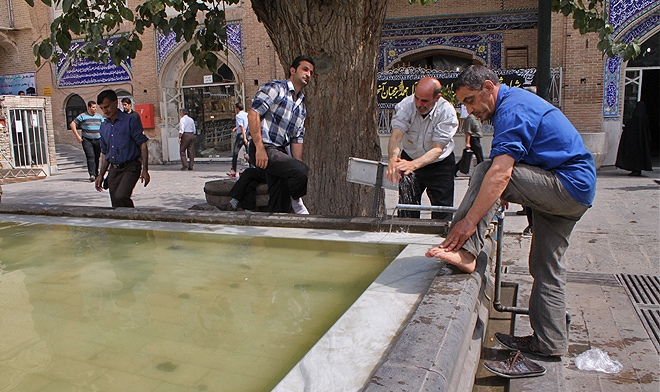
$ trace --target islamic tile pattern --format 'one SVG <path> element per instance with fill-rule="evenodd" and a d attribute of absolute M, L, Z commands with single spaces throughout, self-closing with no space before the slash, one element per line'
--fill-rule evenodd
<path fill-rule="evenodd" d="M 495 31 L 525 29 L 536 29 L 538 25 L 538 16 L 536 10 L 526 10 L 528 12 L 508 14 L 478 16 L 466 18 L 447 18 L 395 21 L 388 22 L 384 25 L 383 34 L 383 39 L 380 44 L 378 64 L 378 69 L 383 70 L 402 55 L 413 50 L 417 50 L 427 46 L 440 46 L 453 47 L 474 52 L 476 56 L 484 60 L 489 67 L 499 69 L 502 65 L 502 46 L 503 38 L 502 34 L 487 32 Z"/>
<path fill-rule="evenodd" d="M 160 73 L 163 65 L 169 56 L 181 45 L 183 45 L 184 41 L 176 41 L 176 34 L 172 32 L 166 36 L 159 32 L 157 32 L 156 42 L 157 72 Z M 242 33 L 242 26 L 240 22 L 232 22 L 227 24 L 227 48 L 238 57 L 244 65 Z"/>
<path fill-rule="evenodd" d="M 608 6 L 609 22 L 613 27 L 615 33 L 620 31 L 627 26 L 633 23 L 638 19 L 643 17 L 655 7 L 660 4 L 660 0 L 610 0 Z"/>
<path fill-rule="evenodd" d="M 382 40 L 379 49 L 378 70 L 381 71 L 392 63 L 396 61 L 404 54 L 408 52 L 430 46 L 441 46 L 458 48 L 474 52 L 476 56 L 482 58 L 489 67 L 496 69 L 501 68 L 501 49 L 503 38 L 501 34 L 487 34 L 485 35 L 475 35 L 453 36 L 434 37 L 396 40 Z"/>
<path fill-rule="evenodd" d="M 77 59 L 70 62 L 64 55 L 56 64 L 56 78 L 58 87 L 68 87 L 90 85 L 99 85 L 131 81 L 132 74 L 131 59 L 124 60 L 119 66 L 115 65 L 111 62 L 107 64 L 92 62 L 86 59 Z M 71 43 L 70 52 L 74 52 L 85 43 L 82 41 L 76 41 Z M 112 43 L 115 39 L 110 40 Z"/>
<path fill-rule="evenodd" d="M 519 13 L 458 18 L 426 19 L 416 20 L 394 21 L 385 23 L 383 30 L 383 38 L 394 37 L 426 35 L 453 34 L 522 29 L 533 29 L 537 28 L 538 18 L 536 11 L 529 13 Z"/>
<path fill-rule="evenodd" d="M 614 58 L 608 58 L 604 66 L 604 82 L 603 117 L 619 117 L 619 106 L 621 91 L 621 68 L 623 63 L 621 58 L 617 56 Z M 660 9 L 649 15 L 646 9 L 642 11 L 648 16 L 644 19 L 640 19 L 633 15 L 637 22 L 633 27 L 620 38 L 624 42 L 629 43 L 634 39 L 643 37 L 657 27 L 660 23 Z"/>

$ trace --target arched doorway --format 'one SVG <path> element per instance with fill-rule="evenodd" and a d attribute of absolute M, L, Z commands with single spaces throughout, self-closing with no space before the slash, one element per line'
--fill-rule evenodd
<path fill-rule="evenodd" d="M 623 118 L 625 123 L 632 114 L 638 101 L 643 101 L 646 105 L 649 119 L 650 141 L 650 145 L 651 157 L 660 157 L 660 113 L 652 108 L 660 108 L 660 30 L 641 44 L 641 54 L 627 63 L 625 74 L 625 89 Z"/>
<path fill-rule="evenodd" d="M 66 119 L 67 129 L 70 123 L 80 114 L 87 110 L 87 105 L 85 101 L 77 94 L 73 94 L 68 98 L 65 107 Z"/>
<path fill-rule="evenodd" d="M 235 75 L 228 65 L 223 63 L 215 73 L 211 73 L 208 69 L 192 66 L 186 71 L 182 79 L 183 105 L 189 111 L 189 115 L 195 122 L 197 130 L 195 148 L 197 157 L 206 158 L 213 158 L 218 157 L 223 153 L 231 150 L 231 139 L 235 121 L 234 104 L 240 100 L 241 93 Z"/>

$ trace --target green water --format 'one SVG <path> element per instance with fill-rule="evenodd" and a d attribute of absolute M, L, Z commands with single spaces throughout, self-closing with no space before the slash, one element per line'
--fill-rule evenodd
<path fill-rule="evenodd" d="M 0 222 L 0 391 L 268 391 L 274 387 L 400 252 L 401 246 L 157 231 L 7 223 Z"/>

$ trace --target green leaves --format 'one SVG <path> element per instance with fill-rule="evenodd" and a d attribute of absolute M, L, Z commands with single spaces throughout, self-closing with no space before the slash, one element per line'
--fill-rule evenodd
<path fill-rule="evenodd" d="M 635 57 L 640 53 L 640 48 L 637 41 L 628 44 L 614 40 L 612 26 L 607 23 L 607 14 L 606 5 L 604 0 L 589 0 L 589 4 L 585 4 L 582 0 L 552 0 L 552 8 L 554 12 L 559 12 L 566 16 L 572 15 L 573 19 L 573 27 L 582 34 L 591 33 L 598 33 L 600 41 L 597 46 L 598 50 L 605 55 L 610 57 L 621 56 L 625 62 Z"/>
<path fill-rule="evenodd" d="M 210 67 L 211 71 L 216 71 L 219 60 L 217 52 L 224 49 L 223 43 L 226 38 L 225 16 L 222 3 L 214 2 L 198 2 L 198 0 L 145 0 L 134 9 L 127 8 L 125 0 L 54 0 L 62 5 L 62 14 L 53 20 L 50 26 L 50 36 L 39 39 L 32 45 L 36 64 L 40 65 L 42 59 L 56 62 L 65 56 L 68 61 L 80 58 L 106 63 L 111 61 L 117 65 L 128 58 L 135 58 L 136 54 L 143 46 L 141 35 L 147 33 L 146 29 L 152 27 L 166 35 L 174 31 L 176 38 L 195 43 L 186 51 L 185 56 L 191 55 L 194 62 L 198 65 Z M 227 0 L 228 4 L 237 4 L 239 0 Z M 30 6 L 34 6 L 34 0 L 25 0 Z M 72 45 L 74 39 L 85 44 Z M 46 4 L 51 4 L 52 0 L 40 0 Z M 199 16 L 204 18 L 200 24 Z"/>

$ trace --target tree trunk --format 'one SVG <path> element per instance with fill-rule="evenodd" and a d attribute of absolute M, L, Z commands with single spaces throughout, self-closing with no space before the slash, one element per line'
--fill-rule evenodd
<path fill-rule="evenodd" d="M 305 123 L 304 161 L 309 165 L 309 185 L 305 203 L 312 214 L 356 216 L 367 216 L 373 212 L 374 188 L 346 182 L 346 176 L 349 156 L 380 161 L 381 153 L 377 129 L 377 104 L 375 90 L 378 50 L 385 16 L 386 0 L 252 0 L 252 6 L 258 18 L 264 25 L 286 71 L 295 57 L 302 54 L 310 56 L 315 60 L 315 73 L 311 82 L 305 89 L 308 116 Z"/>

